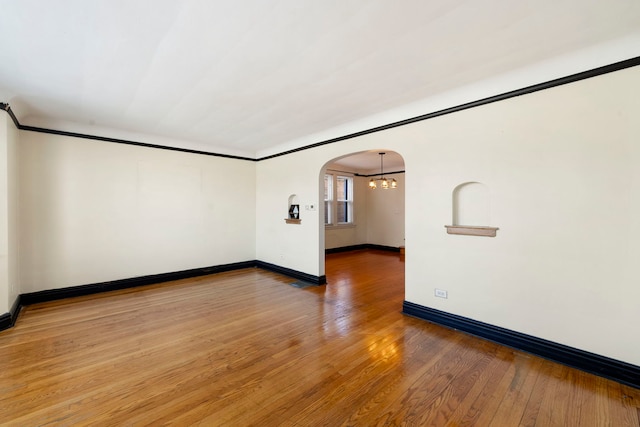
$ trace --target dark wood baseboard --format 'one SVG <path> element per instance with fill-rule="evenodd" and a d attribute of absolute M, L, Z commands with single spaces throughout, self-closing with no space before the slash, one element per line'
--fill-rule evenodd
<path fill-rule="evenodd" d="M 10 312 L 0 315 L 0 331 L 13 327 L 16 321 L 20 311 L 22 307 L 20 294 L 12 306 Z"/>
<path fill-rule="evenodd" d="M 22 306 L 39 303 L 118 290 L 195 277 L 240 269 L 257 267 L 318 285 L 326 284 L 326 276 L 316 276 L 261 261 L 253 260 L 248 261 L 200 268 L 138 277 L 98 283 L 63 288 L 46 290 L 31 293 L 21 294 L 15 302 L 10 313 L 0 314 L 0 331 L 12 327 L 15 323 Z"/>
<path fill-rule="evenodd" d="M 344 252 L 359 250 L 363 250 L 368 248 L 368 245 L 364 244 L 361 244 L 357 245 L 353 245 L 335 248 L 325 249 L 325 254 L 341 253 Z"/>
<path fill-rule="evenodd" d="M 322 285 L 326 284 L 326 276 L 316 276 L 305 273 L 262 261 L 256 261 L 256 267 L 281 274 L 301 280 L 307 282 L 317 285 Z"/>
<path fill-rule="evenodd" d="M 344 252 L 358 250 L 371 249 L 387 251 L 396 252 L 400 252 L 400 247 L 396 247 L 380 245 L 372 244 L 361 244 L 357 245 L 354 245 L 335 248 L 325 249 L 325 254 L 339 253 Z"/>
<path fill-rule="evenodd" d="M 27 305 L 67 298 L 87 295 L 142 286 L 176 280 L 195 277 L 227 271 L 255 267 L 255 261 L 237 262 L 236 263 L 165 273 L 91 284 L 56 289 L 46 290 L 21 295 L 21 301 L 22 305 Z"/>
<path fill-rule="evenodd" d="M 634 365 L 571 347 L 503 328 L 405 301 L 403 305 L 403 313 L 415 317 L 457 330 L 523 351 L 606 378 L 640 389 L 640 366 Z"/>
<path fill-rule="evenodd" d="M 6 329 L 10 328 L 12 325 L 12 318 L 10 314 L 11 313 L 5 313 L 1 315 L 0 316 L 0 331 Z"/>

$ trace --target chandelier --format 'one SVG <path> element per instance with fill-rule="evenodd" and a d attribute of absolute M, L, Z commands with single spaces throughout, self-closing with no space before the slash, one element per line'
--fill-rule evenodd
<path fill-rule="evenodd" d="M 380 181 L 380 187 L 383 189 L 387 189 L 391 188 L 393 189 L 397 188 L 397 182 L 394 178 L 388 179 L 384 177 L 383 166 L 383 158 L 386 153 L 385 152 L 378 153 L 380 156 L 380 177 L 376 179 L 372 178 L 369 182 L 369 186 L 372 190 L 377 188 L 377 181 Z"/>

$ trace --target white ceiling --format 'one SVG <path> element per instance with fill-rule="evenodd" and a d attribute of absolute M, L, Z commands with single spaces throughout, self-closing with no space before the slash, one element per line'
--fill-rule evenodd
<path fill-rule="evenodd" d="M 380 174 L 381 168 L 386 173 L 404 171 L 404 159 L 399 153 L 391 151 L 373 150 L 350 155 L 333 161 L 327 168 L 333 170 L 357 173 L 365 175 L 371 175 Z M 384 153 L 381 165 L 381 152 Z"/>
<path fill-rule="evenodd" d="M 499 80 L 513 89 L 640 54 L 640 0 L 245 0 L 0 0 L 0 102 L 8 102 L 21 124 L 221 153 L 258 157 L 361 128 L 347 126 L 352 123 L 380 125 L 396 116 L 381 113 L 414 104 L 496 77 L 518 71 L 515 78 Z M 548 73 L 533 65 L 547 63 Z M 580 61 L 571 53 L 584 52 Z M 537 76 L 521 72 L 536 69 Z M 417 115 L 431 112 L 418 109 Z"/>

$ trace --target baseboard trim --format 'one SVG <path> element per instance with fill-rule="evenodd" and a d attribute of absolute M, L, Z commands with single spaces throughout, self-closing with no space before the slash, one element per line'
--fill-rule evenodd
<path fill-rule="evenodd" d="M 11 315 L 11 322 L 10 327 L 13 327 L 23 306 L 22 301 L 22 297 L 23 296 L 19 295 L 18 296 L 14 302 L 14 303 L 9 314 Z"/>
<path fill-rule="evenodd" d="M 400 247 L 396 247 L 390 246 L 371 244 L 368 244 L 366 248 L 371 249 L 385 251 L 395 252 L 399 253 L 400 251 Z"/>
<path fill-rule="evenodd" d="M 312 283 L 316 285 L 322 285 L 326 284 L 326 276 L 316 276 L 305 273 L 262 261 L 257 260 L 256 263 L 256 267 L 288 276 L 307 282 Z"/>
<path fill-rule="evenodd" d="M 45 290 L 21 295 L 21 305 L 27 305 L 67 298 L 82 296 L 111 291 L 124 289 L 189 278 L 245 268 L 250 268 L 255 267 L 255 261 L 241 262 L 186 270 L 131 278 L 63 288 L 57 289 Z"/>
<path fill-rule="evenodd" d="M 360 244 L 356 245 L 353 245 L 335 248 L 325 249 L 325 254 L 330 254 L 351 251 L 368 249 L 372 249 L 385 251 L 396 252 L 400 252 L 400 248 L 396 247 L 380 245 L 372 244 Z"/>
<path fill-rule="evenodd" d="M 10 311 L 10 312 L 0 315 L 0 331 L 13 327 L 16 321 L 20 311 L 22 307 L 21 300 L 21 296 L 18 296 L 15 301 Z"/>
<path fill-rule="evenodd" d="M 640 389 L 640 366 L 634 365 L 532 336 L 445 312 L 406 301 L 403 302 L 403 313 L 407 315 L 471 334 L 515 349 L 520 350 L 572 367 Z"/>
<path fill-rule="evenodd" d="M 16 300 L 10 313 L 0 314 L 0 331 L 12 327 L 15 323 L 22 307 L 27 305 L 39 303 L 124 289 L 196 277 L 240 269 L 257 267 L 318 285 L 326 284 L 326 276 L 316 276 L 261 261 L 252 260 L 241 262 L 179 271 L 97 283 L 56 289 L 45 290 L 31 293 L 21 294 Z"/>
<path fill-rule="evenodd" d="M 335 248 L 325 249 L 325 254 L 329 254 L 346 252 L 360 250 L 368 249 L 368 245 L 366 244 L 361 244 L 357 245 L 353 245 L 340 247 Z"/>
<path fill-rule="evenodd" d="M 1 315 L 0 316 L 0 331 L 10 328 L 12 325 L 12 317 L 10 313 L 5 313 Z"/>

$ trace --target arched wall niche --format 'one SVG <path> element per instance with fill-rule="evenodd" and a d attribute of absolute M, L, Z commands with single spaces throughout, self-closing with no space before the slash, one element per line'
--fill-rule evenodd
<path fill-rule="evenodd" d="M 448 234 L 469 235 L 478 236 L 495 237 L 498 228 L 490 226 L 491 222 L 490 215 L 490 194 L 489 189 L 485 184 L 474 181 L 462 183 L 455 187 L 452 193 L 452 225 L 446 226 Z"/>
<path fill-rule="evenodd" d="M 485 226 L 490 224 L 489 190 L 487 186 L 479 182 L 466 182 L 455 187 L 452 194 L 452 225 L 461 225 Z"/>
<path fill-rule="evenodd" d="M 298 198 L 296 194 L 292 194 L 288 197 L 287 208 L 287 216 L 284 220 L 289 224 L 301 224 L 300 211 L 300 204 Z"/>

